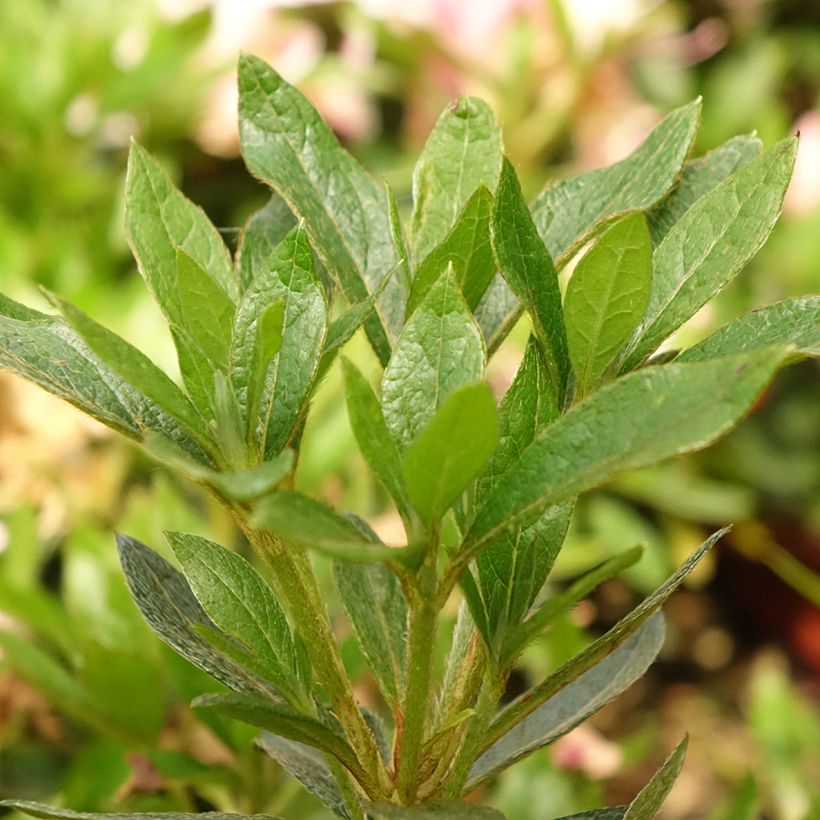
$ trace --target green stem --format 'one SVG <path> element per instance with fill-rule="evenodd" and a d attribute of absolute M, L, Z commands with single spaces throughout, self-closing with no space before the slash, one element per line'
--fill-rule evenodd
<path fill-rule="evenodd" d="M 411 804 L 415 801 L 418 784 L 417 779 L 424 737 L 434 653 L 438 610 L 436 603 L 437 568 L 435 550 L 431 550 L 420 570 L 416 586 L 412 591 L 410 601 L 409 650 L 409 662 L 404 703 L 402 736 L 397 775 L 397 788 L 400 799 L 406 804 Z"/>
<path fill-rule="evenodd" d="M 241 522 L 250 542 L 272 568 L 279 586 L 288 603 L 288 608 L 297 630 L 305 644 L 312 664 L 353 749 L 365 770 L 373 776 L 374 784 L 362 784 L 371 799 L 384 799 L 392 793 L 392 781 L 377 748 L 376 742 L 358 707 L 340 655 L 318 584 L 308 562 L 301 553 L 289 550 L 275 537 L 264 531 L 250 528 L 246 522 Z"/>

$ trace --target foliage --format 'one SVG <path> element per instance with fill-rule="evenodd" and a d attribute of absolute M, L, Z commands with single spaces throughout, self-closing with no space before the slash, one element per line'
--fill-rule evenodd
<path fill-rule="evenodd" d="M 745 416 L 781 365 L 817 350 L 816 298 L 778 308 L 766 321 L 744 316 L 677 361 L 657 348 L 735 276 L 767 238 L 778 216 L 795 157 L 794 138 L 746 155 L 738 168 L 687 160 L 699 119 L 697 101 L 672 112 L 624 162 L 548 187 L 529 208 L 488 107 L 467 97 L 443 113 L 418 163 L 410 234 L 407 238 L 390 196 L 347 154 L 307 100 L 260 59 L 240 59 L 240 131 L 246 165 L 275 190 L 274 203 L 243 237 L 236 264 L 204 213 L 182 195 L 143 148 L 132 147 L 126 190 L 126 229 L 141 273 L 172 329 L 183 386 L 178 386 L 138 350 L 55 296 L 61 317 L 43 314 L 3 297 L 0 303 L 0 361 L 144 446 L 154 457 L 203 486 L 227 508 L 273 579 L 214 542 L 181 532 L 166 533 L 181 570 L 134 537 L 118 536 L 119 554 L 132 597 L 159 637 L 225 688 L 196 698 L 194 707 L 263 729 L 257 744 L 340 817 L 497 817 L 461 799 L 483 782 L 567 732 L 629 686 L 653 662 L 663 644 L 662 604 L 725 531 L 715 533 L 634 611 L 520 697 L 502 706 L 505 685 L 519 653 L 592 587 L 637 558 L 637 553 L 594 570 L 562 599 L 540 597 L 578 496 L 621 473 L 708 445 Z M 347 407 L 361 451 L 402 515 L 407 543 L 385 545 L 362 520 L 297 491 L 294 473 L 311 398 L 344 343 L 361 325 L 383 369 L 380 392 L 349 362 L 345 362 Z M 379 715 L 360 708 L 330 624 L 323 591 L 307 552 L 312 549 L 333 556 L 336 587 L 388 707 Z M 487 359 L 524 311 L 532 327 L 530 342 L 513 384 L 497 405 L 484 381 Z M 642 818 L 654 817 L 683 763 L 684 742 L 630 805 L 584 816 Z M 434 680 L 434 647 L 441 611 L 458 588 L 467 603 L 439 693 Z M 575 253 L 590 243 L 562 300 L 558 277 Z M 65 811 L 14 803 L 35 816 L 69 816 Z M 351 306 L 333 320 L 337 287 Z"/>

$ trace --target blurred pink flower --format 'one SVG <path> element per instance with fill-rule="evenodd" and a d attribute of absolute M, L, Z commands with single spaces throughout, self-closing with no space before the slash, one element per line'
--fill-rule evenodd
<path fill-rule="evenodd" d="M 618 773 L 623 763 L 623 756 L 620 748 L 592 728 L 585 726 L 579 726 L 558 740 L 552 747 L 552 758 L 555 765 L 561 769 L 581 771 L 592 779 L 601 779 L 611 777 Z"/>
<path fill-rule="evenodd" d="M 800 138 L 794 173 L 784 203 L 784 211 L 789 214 L 800 215 L 814 211 L 820 207 L 820 111 L 807 111 L 795 122 L 795 131 L 799 132 Z"/>

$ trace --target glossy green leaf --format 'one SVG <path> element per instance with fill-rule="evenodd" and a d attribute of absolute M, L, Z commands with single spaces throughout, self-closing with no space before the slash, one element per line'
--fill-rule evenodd
<path fill-rule="evenodd" d="M 492 111 L 486 103 L 474 97 L 463 97 L 443 112 L 430 135 L 414 169 L 413 186 L 412 247 L 415 259 L 423 259 L 441 243 L 456 223 L 468 200 L 481 184 L 492 190 L 496 187 L 501 169 L 503 150 L 501 133 Z"/>
<path fill-rule="evenodd" d="M 319 362 L 326 331 L 327 310 L 323 292 L 315 272 L 312 253 L 305 228 L 301 225 L 293 229 L 276 248 L 269 260 L 267 270 L 261 270 L 245 293 L 237 311 L 231 355 L 231 380 L 246 424 L 248 438 L 269 459 L 279 452 L 288 442 L 299 419 Z M 269 314 L 270 305 L 282 304 L 281 345 L 275 354 L 276 346 L 271 343 L 271 323 L 276 330 L 276 317 Z"/>
<path fill-rule="evenodd" d="M 538 231 L 554 259 L 559 263 L 569 258 L 603 222 L 630 211 L 646 210 L 660 201 L 675 184 L 692 145 L 699 121 L 701 104 L 699 99 L 673 111 L 664 118 L 634 152 L 624 159 L 610 166 L 585 173 L 550 185 L 533 203 L 532 212 Z"/>
<path fill-rule="evenodd" d="M 648 306 L 642 321 L 628 349 L 622 370 L 634 368 L 732 279 L 747 263 L 766 240 L 778 217 L 794 163 L 797 141 L 789 137 L 747 164 L 692 206 L 669 233 L 655 252 L 653 260 L 654 271 Z"/>
<path fill-rule="evenodd" d="M 401 560 L 408 551 L 389 547 L 366 539 L 351 521 L 335 512 L 331 507 L 297 492 L 279 492 L 265 498 L 256 506 L 253 518 L 255 524 L 292 543 L 316 549 L 343 560 L 358 562 Z"/>
<path fill-rule="evenodd" d="M 296 225 L 296 219 L 284 200 L 278 194 L 273 194 L 266 205 L 251 215 L 243 229 L 237 254 L 237 271 L 239 276 L 241 291 L 246 291 L 259 273 L 266 273 L 269 269 L 269 259 L 275 248 Z"/>
<path fill-rule="evenodd" d="M 397 261 L 391 237 L 389 217 L 385 198 L 377 185 L 363 169 L 340 145 L 334 134 L 303 95 L 260 59 L 242 54 L 239 65 L 240 135 L 244 159 L 250 171 L 270 184 L 281 196 L 296 215 L 305 220 L 311 243 L 327 268 L 339 282 L 351 304 L 365 299 Z M 369 339 L 382 363 L 387 363 L 391 351 L 390 334 L 396 335 L 401 325 L 405 299 L 400 280 L 394 277 L 380 301 L 378 313 L 371 314 L 365 324 Z"/>
<path fill-rule="evenodd" d="M 556 271 L 549 253 L 537 231 L 522 193 L 519 181 L 511 163 L 506 158 L 493 205 L 491 224 L 492 244 L 502 275 L 531 316 L 535 335 L 542 347 L 547 367 L 559 405 L 563 403 L 570 367 L 559 286 Z"/>
<path fill-rule="evenodd" d="M 126 181 L 126 232 L 141 274 L 168 318 L 175 322 L 183 311 L 184 296 L 177 278 L 177 248 L 181 249 L 203 269 L 229 297 L 236 297 L 237 285 L 230 255 L 221 237 L 202 210 L 191 202 L 178 190 L 153 157 L 136 143 L 132 141 Z"/>
<path fill-rule="evenodd" d="M 289 707 L 252 694 L 205 694 L 195 699 L 192 704 L 195 708 L 215 710 L 222 714 L 292 740 L 315 747 L 333 756 L 354 774 L 362 775 L 362 769 L 353 751 L 344 739 L 319 720 L 308 715 L 302 714 Z"/>
<path fill-rule="evenodd" d="M 582 680 L 586 672 L 598 666 L 598 664 L 645 624 L 651 633 L 651 629 L 647 623 L 696 566 L 703 557 L 729 529 L 723 529 L 713 534 L 696 549 L 676 572 L 613 627 L 527 693 L 506 706 L 498 715 L 490 726 L 486 748 L 488 748 L 552 698 L 561 696 L 566 688 L 574 682 Z"/>
<path fill-rule="evenodd" d="M 745 314 L 724 326 L 702 342 L 683 352 L 676 361 L 692 362 L 750 351 L 779 344 L 789 344 L 794 346 L 796 355 L 820 356 L 820 296 L 806 296 L 782 301 Z"/>
<path fill-rule="evenodd" d="M 649 465 L 677 454 L 702 447 L 732 427 L 745 414 L 788 353 L 783 348 L 768 348 L 750 353 L 694 364 L 674 364 L 645 368 L 607 385 L 552 424 L 534 440 L 500 480 L 464 538 L 468 554 L 476 551 L 507 527 L 534 511 L 570 498 L 609 479 L 620 472 Z"/>
<path fill-rule="evenodd" d="M 755 135 L 742 135 L 733 138 L 701 157 L 688 161 L 684 166 L 679 181 L 663 200 L 646 213 L 653 246 L 657 247 L 665 236 L 674 225 L 693 204 L 741 167 L 759 155 L 762 147 L 760 140 Z"/>
<path fill-rule="evenodd" d="M 198 625 L 217 629 L 197 600 L 184 576 L 157 553 L 135 539 L 122 535 L 117 535 L 117 544 L 123 569 L 132 597 L 148 623 L 158 636 L 177 652 L 197 667 L 232 689 L 242 692 L 261 691 L 268 693 L 264 683 L 215 651 L 192 627 Z"/>
<path fill-rule="evenodd" d="M 630 338 L 641 320 L 647 305 L 652 279 L 652 249 L 650 236 L 643 214 L 639 212 L 622 219 L 606 230 L 577 264 L 567 289 L 564 306 L 569 353 L 576 379 L 576 395 L 583 398 L 597 386 L 623 346 Z"/>
<path fill-rule="evenodd" d="M 381 401 L 386 424 L 401 450 L 405 449 L 429 422 L 448 394 L 457 387 L 481 380 L 483 376 L 485 356 L 481 334 L 463 297 L 452 273 L 448 271 L 429 291 L 404 328 L 383 377 Z"/>
<path fill-rule="evenodd" d="M 60 310 L 64 317 L 98 358 L 119 376 L 142 393 L 151 401 L 175 417 L 200 439 L 205 437 L 204 422 L 190 400 L 165 373 L 161 370 L 144 354 L 132 345 L 111 331 L 96 322 L 81 310 L 68 302 L 55 296 L 50 296 L 51 300 Z"/>
<path fill-rule="evenodd" d="M 98 359 L 76 332 L 60 319 L 37 312 L 0 295 L 0 364 L 72 404 L 109 427 L 139 441 L 152 432 L 163 435 L 196 460 L 204 464 L 212 464 L 211 459 L 179 422 L 131 386 Z"/>
<path fill-rule="evenodd" d="M 368 811 L 373 820 L 505 820 L 505 816 L 495 809 L 458 801 L 432 801 L 416 806 L 408 807 L 390 803 L 369 804 Z"/>
<path fill-rule="evenodd" d="M 381 563 L 355 564 L 337 561 L 333 565 L 333 574 L 340 598 L 348 615 L 361 650 L 383 694 L 393 707 L 397 707 L 405 688 L 407 659 L 407 603 L 396 575 Z"/>
<path fill-rule="evenodd" d="M 0 806 L 43 820 L 282 820 L 271 815 L 261 814 L 239 814 L 220 812 L 199 812 L 195 813 L 165 812 L 78 812 L 63 808 L 52 807 L 44 804 L 19 800 L 2 800 Z"/>
<path fill-rule="evenodd" d="M 643 675 L 655 659 L 663 646 L 665 634 L 663 617 L 657 614 L 631 635 L 601 661 L 567 684 L 525 717 L 491 745 L 476 761 L 471 769 L 465 792 L 471 791 L 485 780 L 497 774 L 533 752 L 553 742 L 578 725 L 628 688 Z"/>
<path fill-rule="evenodd" d="M 349 420 L 360 451 L 370 467 L 392 497 L 405 521 L 410 519 L 410 505 L 405 484 L 401 458 L 398 447 L 386 425 L 380 404 L 373 390 L 359 369 L 347 359 L 342 359 L 345 382 L 345 391 Z"/>
<path fill-rule="evenodd" d="M 239 641 L 253 654 L 269 680 L 298 700 L 303 694 L 297 678 L 295 652 L 289 626 L 284 613 L 269 585 L 244 558 L 204 538 L 180 532 L 167 532 L 166 536 L 200 605 L 216 626 Z"/>
<path fill-rule="evenodd" d="M 346 819 L 350 817 L 344 797 L 322 754 L 316 748 L 264 731 L 255 741 L 256 745 L 278 763 L 308 791 L 315 796 L 335 814 Z"/>
<path fill-rule="evenodd" d="M 688 744 L 688 738 L 684 738 L 649 782 L 629 805 L 624 816 L 624 820 L 652 820 L 660 809 L 670 792 L 682 769 Z"/>
<path fill-rule="evenodd" d="M 498 424 L 495 403 L 489 386 L 483 382 L 457 388 L 449 393 L 429 423 L 410 444 L 404 456 L 404 478 L 410 500 L 424 523 L 428 524 L 440 519 L 483 467 L 498 443 Z"/>
<path fill-rule="evenodd" d="M 412 284 L 407 306 L 408 315 L 413 312 L 435 282 L 447 269 L 452 262 L 454 272 L 468 305 L 472 310 L 476 307 L 494 275 L 496 268 L 489 236 L 489 226 L 492 203 L 492 194 L 482 183 L 467 201 L 450 232 L 430 252 L 418 265 Z"/>

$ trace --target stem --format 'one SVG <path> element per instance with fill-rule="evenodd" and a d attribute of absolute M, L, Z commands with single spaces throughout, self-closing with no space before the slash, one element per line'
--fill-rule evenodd
<path fill-rule="evenodd" d="M 277 538 L 262 530 L 253 529 L 244 521 L 239 521 L 254 548 L 260 553 L 272 568 L 279 586 L 288 603 L 288 608 L 296 628 L 304 642 L 312 664 L 329 698 L 350 744 L 362 765 L 374 778 L 376 784 L 362 784 L 371 799 L 388 798 L 392 791 L 391 779 L 378 750 L 375 739 L 358 707 L 338 649 L 316 579 L 306 559 L 301 553 L 288 550 Z"/>
<path fill-rule="evenodd" d="M 436 605 L 436 588 L 437 582 L 436 551 L 431 549 L 419 572 L 417 586 L 412 590 L 409 635 L 409 662 L 405 695 L 402 740 L 397 775 L 397 789 L 401 800 L 406 804 L 411 804 L 415 799 L 418 785 L 417 778 L 424 736 L 434 652 L 438 609 Z"/>

